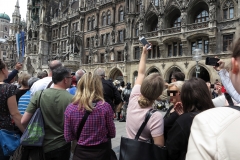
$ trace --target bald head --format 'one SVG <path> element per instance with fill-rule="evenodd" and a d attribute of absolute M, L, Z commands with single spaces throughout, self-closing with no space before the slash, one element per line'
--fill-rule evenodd
<path fill-rule="evenodd" d="M 49 62 L 49 68 L 51 72 L 55 69 L 59 68 L 57 67 L 62 67 L 62 65 L 61 61 L 57 60 L 52 60 L 54 61 Z"/>
<path fill-rule="evenodd" d="M 80 79 L 85 73 L 85 71 L 81 69 L 80 69 L 75 73 L 76 79 L 77 83 Z"/>
<path fill-rule="evenodd" d="M 103 77 L 105 77 L 105 73 L 104 69 L 100 68 L 98 68 L 95 72 L 96 75 Z"/>

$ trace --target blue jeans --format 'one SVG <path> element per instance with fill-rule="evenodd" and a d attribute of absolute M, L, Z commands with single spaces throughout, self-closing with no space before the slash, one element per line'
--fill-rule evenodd
<path fill-rule="evenodd" d="M 1 147 L 0 150 L 0 160 L 9 160 L 10 156 L 4 156 L 2 149 Z"/>
<path fill-rule="evenodd" d="M 70 157 L 71 143 L 69 143 L 59 148 L 49 152 L 45 153 L 45 160 L 69 160 Z"/>

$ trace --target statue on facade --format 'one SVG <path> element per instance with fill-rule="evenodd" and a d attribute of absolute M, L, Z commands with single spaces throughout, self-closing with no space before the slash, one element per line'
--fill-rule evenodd
<path fill-rule="evenodd" d="M 181 24 L 182 26 L 186 25 L 186 21 L 187 13 L 186 12 L 182 12 L 181 15 Z"/>
<path fill-rule="evenodd" d="M 158 19 L 158 29 L 163 29 L 163 18 L 159 16 Z"/>
<path fill-rule="evenodd" d="M 216 10 L 214 5 L 210 5 L 209 12 L 209 19 L 210 21 L 214 21 L 215 19 Z"/>

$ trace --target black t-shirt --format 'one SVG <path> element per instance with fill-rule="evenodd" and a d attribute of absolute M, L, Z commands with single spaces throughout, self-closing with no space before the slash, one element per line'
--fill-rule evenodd
<path fill-rule="evenodd" d="M 21 96 L 25 94 L 29 89 L 17 89 L 16 92 L 16 96 L 17 104 Z"/>
<path fill-rule="evenodd" d="M 169 160 L 185 160 L 186 152 L 187 154 L 188 141 L 190 133 L 192 122 L 194 118 L 198 113 L 199 112 L 188 112 L 190 113 L 185 113 L 180 116 L 179 117 L 171 128 L 168 133 L 168 138 L 166 144 L 166 145 L 168 149 Z"/>
<path fill-rule="evenodd" d="M 8 99 L 9 98 L 14 95 L 16 94 L 16 88 L 18 88 L 14 85 L 10 85 L 12 84 L 4 83 L 6 84 L 0 84 L 0 129 L 14 130 L 14 125 L 11 118 L 7 103 Z"/>

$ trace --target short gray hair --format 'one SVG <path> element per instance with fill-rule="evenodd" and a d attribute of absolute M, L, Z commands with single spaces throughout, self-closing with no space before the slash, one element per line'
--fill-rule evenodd
<path fill-rule="evenodd" d="M 31 77 L 28 81 L 28 85 L 30 89 L 31 87 L 35 82 L 39 80 L 39 78 L 33 77 Z"/>
<path fill-rule="evenodd" d="M 43 79 L 42 78 L 49 76 L 48 75 L 46 71 L 40 71 L 39 73 L 38 71 L 37 78 Z"/>
<path fill-rule="evenodd" d="M 81 69 L 77 70 L 75 74 L 76 78 L 77 83 L 80 79 L 85 73 L 85 71 Z"/>
<path fill-rule="evenodd" d="M 173 86 L 176 86 L 177 87 L 179 92 L 181 92 L 183 84 L 184 84 L 184 81 L 177 81 L 172 83 L 171 82 L 168 86 L 168 88 L 169 88 Z"/>
<path fill-rule="evenodd" d="M 96 75 L 101 76 L 105 76 L 105 72 L 104 69 L 100 68 L 98 68 L 95 72 Z"/>

